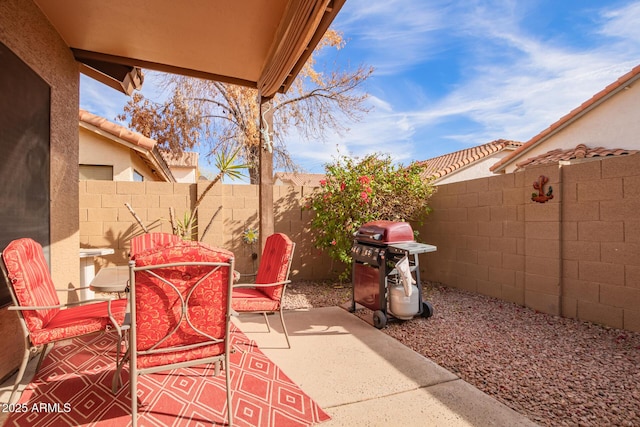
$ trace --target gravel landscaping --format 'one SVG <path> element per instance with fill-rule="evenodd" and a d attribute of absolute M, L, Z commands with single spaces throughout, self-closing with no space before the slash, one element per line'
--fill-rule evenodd
<path fill-rule="evenodd" d="M 540 425 L 553 426 L 640 426 L 640 334 L 545 314 L 507 302 L 429 282 L 423 286 L 423 297 L 434 305 L 435 315 L 429 319 L 416 318 L 408 321 L 391 321 L 383 331 L 405 345 L 427 357 Z M 343 306 L 351 301 L 351 284 L 296 282 L 288 287 L 285 308 Z M 354 314 L 371 323 L 371 312 L 365 308 Z"/>

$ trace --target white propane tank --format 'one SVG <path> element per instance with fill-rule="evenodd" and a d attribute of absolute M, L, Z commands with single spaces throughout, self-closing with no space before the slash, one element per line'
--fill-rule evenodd
<path fill-rule="evenodd" d="M 414 317 L 420 310 L 419 292 L 416 285 L 412 285 L 412 291 L 410 296 L 405 295 L 404 287 L 402 285 L 398 286 L 391 286 L 389 289 L 390 295 L 389 306 L 389 310 L 394 317 L 403 320 L 408 320 Z"/>

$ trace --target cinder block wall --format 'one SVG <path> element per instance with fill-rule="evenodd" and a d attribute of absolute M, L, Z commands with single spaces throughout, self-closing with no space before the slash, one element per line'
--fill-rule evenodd
<path fill-rule="evenodd" d="M 563 310 L 566 315 L 630 330 L 640 331 L 640 154 L 580 164 L 562 169 L 565 193 L 565 202 L 562 207 L 563 227 L 563 281 L 564 287 Z"/>
<path fill-rule="evenodd" d="M 420 230 L 421 240 L 438 246 L 438 252 L 421 255 L 422 278 L 502 299 L 545 312 L 640 332 L 640 173 L 640 154 L 561 166 L 533 167 L 521 172 L 440 186 L 431 200 L 432 213 Z M 129 202 L 146 225 L 158 220 L 153 230 L 170 232 L 169 207 L 173 206 L 178 218 L 188 211 L 209 183 L 183 184 L 84 181 L 80 183 L 80 237 L 82 246 L 95 247 L 107 246 L 117 248 L 116 255 L 95 261 L 98 265 L 125 264 L 129 238 L 140 231 L 123 202 Z M 198 210 L 198 236 L 204 242 L 232 250 L 236 255 L 238 270 L 245 272 L 254 271 L 257 265 L 250 256 L 258 248 L 242 242 L 242 234 L 245 229 L 258 227 L 258 187 L 249 185 L 215 185 Z M 313 247 L 309 224 L 312 213 L 301 209 L 301 201 L 313 188 L 274 186 L 275 231 L 288 234 L 297 244 L 291 277 L 300 280 L 319 280 L 336 278 L 336 267 L 328 257 Z M 541 176 L 549 177 L 544 192 L 553 187 L 553 199 L 545 203 L 532 202 L 533 184 Z"/>
<path fill-rule="evenodd" d="M 81 181 L 79 185 L 80 243 L 81 247 L 108 247 L 116 249 L 114 255 L 96 258 L 98 266 L 109 264 L 126 264 L 130 237 L 143 232 L 125 205 L 127 203 L 132 206 L 141 221 L 153 231 L 172 232 L 169 220 L 169 207 L 173 206 L 178 216 L 190 209 L 192 201 L 195 197 L 196 188 L 194 184 L 185 184 L 154 182 Z"/>
<path fill-rule="evenodd" d="M 430 202 L 434 210 L 420 230 L 422 241 L 438 245 L 438 252 L 423 255 L 421 259 L 422 278 L 503 299 L 544 312 L 636 331 L 640 331 L 640 208 L 640 155 L 589 161 L 571 165 L 528 168 L 522 172 L 440 186 Z M 553 199 L 545 203 L 537 203 L 531 200 L 533 184 L 541 175 L 550 178 L 543 191 L 553 188 Z"/>
<path fill-rule="evenodd" d="M 80 241 L 82 247 L 113 247 L 116 251 L 115 255 L 95 258 L 96 268 L 108 265 L 126 265 L 130 237 L 143 232 L 124 204 L 129 203 L 144 224 L 152 231 L 171 232 L 169 208 L 174 207 L 176 219 L 181 220 L 192 208 L 209 183 L 205 181 L 194 184 L 151 182 L 82 181 L 79 185 L 80 201 Z M 258 187 L 254 185 L 229 185 L 215 184 L 198 207 L 197 238 L 207 244 L 232 250 L 236 257 L 236 268 L 241 272 L 251 273 L 257 269 L 257 262 L 251 255 L 259 250 L 258 244 L 252 245 L 245 243 L 241 237 L 247 228 L 258 228 Z M 310 228 L 311 212 L 302 210 L 300 200 L 311 192 L 314 188 L 304 187 L 274 186 L 274 207 L 275 231 L 287 234 L 296 244 L 296 248 L 291 277 L 296 280 L 320 280 L 336 278 L 336 272 L 331 259 L 323 253 L 314 248 Z"/>

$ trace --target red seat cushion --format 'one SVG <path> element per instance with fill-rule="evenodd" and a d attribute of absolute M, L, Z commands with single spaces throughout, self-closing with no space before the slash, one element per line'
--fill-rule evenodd
<path fill-rule="evenodd" d="M 105 330 L 111 323 L 108 312 L 108 302 L 101 302 L 72 307 L 65 309 L 59 310 L 56 316 L 51 319 L 47 326 L 41 329 L 32 331 L 30 334 L 31 342 L 36 345 Z M 127 303 L 127 299 L 119 299 L 111 302 L 111 308 L 113 316 L 118 324 L 122 324 L 124 320 Z"/>
<path fill-rule="evenodd" d="M 166 348 L 179 345 L 199 343 L 209 341 L 206 337 L 196 331 L 181 317 L 182 309 L 180 298 L 173 288 L 145 271 L 138 271 L 135 276 L 136 320 L 136 347 L 138 351 L 147 350 L 169 335 L 157 348 Z M 223 267 L 203 281 L 190 295 L 190 301 L 187 311 L 189 319 L 195 328 L 217 339 L 224 338 L 226 331 L 226 313 L 228 294 L 228 276 L 232 273 L 228 267 Z M 157 251 L 146 251 L 133 256 L 137 267 L 171 263 L 194 262 L 227 262 L 234 256 L 230 251 L 214 248 L 202 243 L 185 241 L 164 247 Z M 222 354 L 225 346 L 218 344 L 201 347 L 193 350 L 138 356 L 138 368 L 147 367 L 198 359 Z M 161 277 L 172 283 L 185 299 L 189 293 L 193 284 L 210 271 L 210 267 L 194 265 L 153 270 Z"/>
<path fill-rule="evenodd" d="M 285 234 L 277 233 L 268 237 L 263 251 L 255 281 L 256 284 L 264 284 L 281 282 L 287 280 L 289 269 L 289 259 L 293 250 L 293 242 Z M 274 300 L 280 300 L 282 296 L 283 285 L 260 288 L 268 297 Z"/>
<path fill-rule="evenodd" d="M 272 299 L 260 289 L 248 288 L 234 288 L 232 295 L 232 307 L 235 311 L 240 312 L 267 311 L 277 311 L 280 307 L 280 300 L 276 300 Z"/>
<path fill-rule="evenodd" d="M 46 306 L 61 305 L 50 275 L 49 267 L 44 257 L 42 246 L 37 242 L 27 237 L 10 242 L 2 253 L 3 258 L 15 295 L 20 306 Z M 60 308 L 31 311 L 23 311 L 23 316 L 27 327 L 31 332 L 45 327 L 49 321 L 56 316 Z"/>
<path fill-rule="evenodd" d="M 30 238 L 22 238 L 11 242 L 5 249 L 2 254 L 15 295 L 20 306 L 24 307 L 61 305 L 54 287 L 41 245 Z M 103 330 L 112 323 L 108 315 L 107 302 L 68 307 L 64 309 L 57 308 L 53 309 L 25 310 L 21 311 L 29 332 L 31 343 L 37 345 Z M 126 307 L 126 299 L 112 301 L 112 313 L 116 321 L 121 325 L 124 319 Z"/>

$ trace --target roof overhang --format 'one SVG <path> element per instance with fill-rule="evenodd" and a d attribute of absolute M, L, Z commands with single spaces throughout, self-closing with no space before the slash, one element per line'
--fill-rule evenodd
<path fill-rule="evenodd" d="M 566 115 L 532 138 L 512 153 L 502 159 L 489 169 L 494 173 L 504 173 L 508 167 L 524 157 L 526 154 L 586 115 L 619 93 L 628 89 L 640 79 L 640 64 L 629 72 L 619 78 Z"/>
<path fill-rule="evenodd" d="M 137 67 L 185 75 L 257 88 L 263 97 L 268 98 L 289 88 L 346 0 L 239 0 L 227 1 L 193 0 L 182 2 L 171 0 L 137 1 L 123 0 L 98 1 L 79 0 L 34 0 L 71 49 L 76 59 L 83 64 L 81 71 L 100 81 L 126 93 L 139 86 Z"/>

